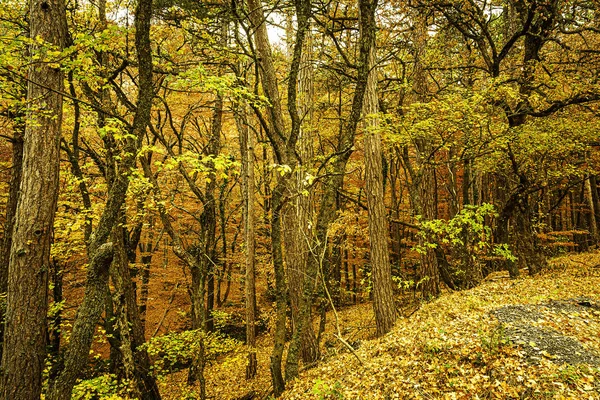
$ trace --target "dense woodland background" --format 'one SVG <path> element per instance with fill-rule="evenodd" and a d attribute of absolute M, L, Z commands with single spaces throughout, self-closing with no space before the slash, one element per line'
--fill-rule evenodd
<path fill-rule="evenodd" d="M 206 392 L 212 366 L 232 358 L 230 372 L 240 368 L 249 382 L 267 376 L 270 386 L 245 397 L 280 396 L 302 370 L 324 363 L 327 331 L 341 349 L 361 360 L 338 312 L 351 305 L 372 304 L 368 337 L 383 337 L 421 306 L 448 291 L 474 289 L 491 274 L 507 271 L 511 278 L 547 272 L 550 258 L 570 252 L 588 251 L 598 246 L 600 147 L 600 4 L 595 0 L 411 0 L 406 2 L 367 0 L 230 1 L 148 0 L 126 1 L 0 0 L 0 156 L 2 163 L 2 240 L 0 248 L 0 290 L 3 294 L 2 399 L 100 398 L 110 395 L 146 399 L 166 397 L 165 380 L 183 374 L 180 398 L 228 398 L 225 392 Z M 323 396 L 335 396 L 335 388 L 315 388 Z"/>

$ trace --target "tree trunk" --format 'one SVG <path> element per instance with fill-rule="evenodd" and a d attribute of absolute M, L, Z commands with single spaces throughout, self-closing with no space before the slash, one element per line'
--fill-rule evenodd
<path fill-rule="evenodd" d="M 217 220 L 215 191 L 216 189 L 216 175 L 214 171 L 214 165 L 211 161 L 208 166 L 210 172 L 208 176 L 210 180 L 207 184 L 205 194 L 206 201 L 204 205 L 204 209 L 201 216 L 202 232 L 203 253 L 201 257 L 201 263 L 206 274 L 207 284 L 206 318 L 205 325 L 206 332 L 210 332 L 214 330 L 214 320 L 212 314 L 214 308 L 215 288 L 215 267 L 217 262 L 216 243 Z M 210 142 L 208 146 L 208 155 L 215 157 L 218 155 L 220 148 L 220 141 L 223 107 L 223 98 L 218 94 L 213 115 Z"/>
<path fill-rule="evenodd" d="M 293 154 L 296 139 L 290 137 L 288 141 L 284 140 L 285 134 L 285 125 L 283 119 L 282 109 L 274 63 L 268 36 L 265 18 L 260 0 L 248 0 L 249 17 L 254 33 L 254 40 L 260 64 L 260 75 L 263 90 L 270 103 L 267 111 L 270 125 L 266 131 L 273 148 L 277 163 L 281 165 L 286 164 L 293 170 L 295 166 L 295 159 Z M 287 293 L 282 246 L 283 240 L 282 235 L 281 218 L 284 207 L 284 199 L 289 177 L 285 172 L 284 175 L 277 174 L 277 182 L 271 196 L 271 242 L 273 265 L 275 277 L 275 289 L 277 316 L 274 337 L 274 343 L 270 366 L 274 393 L 277 398 L 283 391 L 285 387 L 281 366 L 285 342 L 286 326 Z M 295 77 L 290 76 L 290 81 L 295 82 Z M 293 99 L 287 99 L 293 103 Z"/>
<path fill-rule="evenodd" d="M 591 195 L 594 211 L 596 223 L 596 231 L 600 230 L 600 202 L 598 194 L 597 179 L 595 175 L 590 175 L 589 179 L 590 183 Z"/>
<path fill-rule="evenodd" d="M 298 112 L 300 120 L 304 122 L 300 127 L 298 135 L 297 150 L 300 160 L 291 180 L 291 201 L 285 212 L 285 229 L 286 266 L 291 308 L 293 335 L 287 354 L 285 374 L 287 381 L 298 376 L 299 356 L 306 363 L 313 363 L 319 358 L 319 351 L 312 323 L 312 299 L 316 285 L 310 281 L 316 278 L 311 274 L 307 273 L 307 261 L 310 256 L 310 248 L 313 244 L 312 222 L 314 213 L 313 205 L 314 197 L 312 188 L 306 188 L 305 179 L 308 173 L 313 156 L 312 132 L 309 125 L 311 120 L 311 104 L 313 89 L 310 59 L 312 52 L 312 43 L 308 15 L 299 15 L 300 22 L 298 29 L 302 29 L 306 32 L 297 32 L 296 36 L 304 34 L 304 40 L 298 75 Z M 303 14 L 303 9 L 298 7 L 297 12 Z"/>
<path fill-rule="evenodd" d="M 55 379 L 50 381 L 48 392 L 46 396 L 46 400 L 62 400 L 71 398 L 72 389 L 81 373 L 87 366 L 89 359 L 89 354 L 97 324 L 105 307 L 105 299 L 109 276 L 109 267 L 113 258 L 113 243 L 105 243 L 97 249 L 94 256 L 90 261 L 87 272 L 86 285 L 83 301 L 78 310 L 71 334 L 69 343 L 63 352 L 59 372 Z"/>
<path fill-rule="evenodd" d="M 143 400 L 154 400 L 161 398 L 155 381 L 150 372 L 150 363 L 147 351 L 141 347 L 145 342 L 144 330 L 140 319 L 135 290 L 130 273 L 129 262 L 125 245 L 124 228 L 118 225 L 114 228 L 113 239 L 115 255 L 110 270 L 111 279 L 115 288 L 115 301 L 119 331 L 121 339 L 121 348 L 124 359 L 124 365 L 127 378 L 133 379 Z"/>
<path fill-rule="evenodd" d="M 27 94 L 29 105 L 24 136 L 23 159 L 23 172 L 15 219 L 8 272 L 6 321 L 3 358 L 3 378 L 2 397 L 7 400 L 36 399 L 40 397 L 42 386 L 42 374 L 45 367 L 47 330 L 46 321 L 48 306 L 48 272 L 50 268 L 50 248 L 58 194 L 60 158 L 59 147 L 61 137 L 63 74 L 60 68 L 52 67 L 50 63 L 38 63 L 34 61 L 31 65 L 28 74 L 29 80 Z M 44 41 L 61 49 L 65 46 L 67 34 L 65 7 L 62 0 L 31 0 L 29 12 L 30 36 Z M 37 45 L 31 44 L 30 55 L 44 57 Z"/>
<path fill-rule="evenodd" d="M 401 154 L 404 165 L 411 179 L 409 186 L 409 191 L 411 198 L 413 213 L 420 216 L 425 222 L 436 218 L 437 213 L 436 192 L 435 166 L 431 165 L 430 159 L 435 151 L 428 138 L 414 138 L 414 147 L 416 158 L 414 164 L 409 155 L 409 150 L 406 146 L 402 149 Z M 420 14 L 415 17 L 414 39 L 415 43 L 414 83 L 413 81 L 414 100 L 418 102 L 426 102 L 428 93 L 427 76 L 424 67 L 423 59 L 426 52 L 428 39 L 426 17 Z M 417 273 L 419 280 L 417 285 L 425 298 L 436 297 L 439 293 L 439 280 L 440 272 L 438 264 L 438 258 L 433 249 L 428 247 L 420 254 L 420 261 Z M 424 247 L 427 237 L 419 235 L 419 246 Z"/>
<path fill-rule="evenodd" d="M 104 328 L 106 332 L 107 340 L 110 346 L 109 359 L 109 366 L 108 368 L 111 374 L 121 377 L 123 376 L 123 355 L 121 351 L 121 340 L 118 329 L 116 329 L 116 318 L 111 288 L 107 285 L 105 289 L 105 297 L 104 299 L 105 303 Z"/>
<path fill-rule="evenodd" d="M 49 340 L 48 347 L 48 352 L 51 358 L 55 358 L 59 353 L 61 341 L 61 333 L 62 313 L 60 307 L 52 317 L 49 323 L 49 332 L 48 336 Z M 52 299 L 54 304 L 58 304 L 63 301 L 63 271 L 57 260 L 53 258 L 52 261 L 51 273 Z"/>
<path fill-rule="evenodd" d="M 328 272 L 330 260 L 326 255 L 328 244 L 328 232 L 330 224 L 334 221 L 338 207 L 338 192 L 343 186 L 344 177 L 347 163 L 354 149 L 355 136 L 362 111 L 369 70 L 369 61 L 370 49 L 375 40 L 364 36 L 362 32 L 359 41 L 359 53 L 357 63 L 357 78 L 350 112 L 340 129 L 339 133 L 335 159 L 331 162 L 329 173 L 323 182 L 320 206 L 315 223 L 314 234 L 315 245 L 308 260 L 307 277 L 316 276 L 319 272 L 324 274 L 325 281 L 329 280 Z M 361 9 L 360 17 L 362 26 L 374 26 L 373 11 L 369 8 L 373 3 L 359 2 Z M 353 265 L 354 276 L 356 279 L 356 265 Z M 354 283 L 356 289 L 357 282 L 355 278 Z M 307 307 L 312 304 L 307 303 Z M 373 36 L 375 31 L 373 27 Z"/>
<path fill-rule="evenodd" d="M 255 228 L 254 219 L 255 215 L 254 206 L 254 142 L 253 137 L 248 128 L 248 124 L 246 110 L 245 106 L 241 106 L 236 115 L 236 122 L 239 135 L 241 157 L 242 161 L 242 190 L 245 243 L 245 286 L 244 290 L 246 321 L 246 344 L 249 348 L 248 353 L 248 363 L 246 369 L 246 379 L 253 379 L 256 375 L 257 369 L 256 346 L 256 312 L 255 257 Z"/>
<path fill-rule="evenodd" d="M 585 184 L 586 198 L 588 204 L 590 219 L 589 227 L 590 229 L 590 233 L 592 241 L 592 245 L 596 245 L 598 242 L 598 233 L 596 215 L 597 209 L 596 211 L 593 193 L 591 183 L 591 177 L 588 176 L 585 180 Z"/>
<path fill-rule="evenodd" d="M 10 253 L 17 206 L 23 165 L 23 145 L 24 127 L 20 126 L 16 126 L 14 132 L 14 136 L 11 141 L 12 151 L 12 157 L 11 174 L 9 188 L 9 194 L 6 206 L 6 220 L 2 242 L 0 257 L 0 293 L 6 293 L 8 282 L 8 268 L 10 257 Z"/>
<path fill-rule="evenodd" d="M 377 130 L 379 126 L 378 113 L 376 60 L 375 37 L 375 12 L 377 1 L 362 0 L 373 14 L 370 18 L 371 24 L 367 26 L 361 26 L 364 35 L 372 42 L 369 59 L 369 66 L 370 72 L 365 93 L 363 110 L 365 121 L 364 147 L 365 165 L 365 189 L 367 198 L 370 245 L 370 257 L 372 272 L 374 308 L 377 336 L 383 336 L 392 329 L 396 319 L 396 311 L 394 302 L 388 244 L 388 225 L 384 198 L 381 138 Z"/>
<path fill-rule="evenodd" d="M 148 234 L 145 243 L 140 243 L 139 246 L 141 257 L 142 268 L 141 273 L 141 282 L 139 308 L 140 318 L 145 331 L 147 307 L 149 292 L 149 285 L 151 273 L 151 268 L 153 253 L 157 250 L 158 242 L 154 244 L 154 217 L 151 216 L 149 221 Z"/>
<path fill-rule="evenodd" d="M 0 250 L 0 293 L 6 293 L 8 284 L 8 271 L 14 226 L 22 172 L 24 127 L 16 126 L 14 133 L 14 137 L 11 142 L 12 146 L 12 161 L 9 194 L 6 206 L 6 222 Z M 0 361 L 2 358 L 2 353 L 4 340 L 5 318 L 5 303 L 0 308 L 0 347 Z"/>

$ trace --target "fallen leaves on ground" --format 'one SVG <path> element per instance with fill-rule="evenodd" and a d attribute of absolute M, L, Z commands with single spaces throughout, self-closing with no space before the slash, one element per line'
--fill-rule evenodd
<path fill-rule="evenodd" d="M 537 343 L 514 343 L 492 312 L 507 305 L 534 305 L 567 299 L 585 298 L 595 302 L 600 302 L 600 253 L 588 253 L 554 260 L 550 268 L 540 275 L 510 280 L 505 273 L 497 273 L 487 278 L 479 287 L 466 291 L 447 293 L 423 306 L 409 318 L 399 318 L 393 331 L 382 338 L 373 339 L 374 323 L 369 303 L 339 310 L 339 321 L 345 340 L 358 348 L 353 355 L 334 336 L 333 315 L 328 316 L 328 327 L 323 339 L 323 360 L 318 366 L 302 371 L 300 378 L 288 383 L 288 389 L 281 398 L 288 400 L 304 399 L 600 399 L 600 370 L 596 366 L 560 364 L 554 355 L 541 348 L 539 363 L 527 362 L 524 345 L 536 347 Z M 206 370 L 209 396 L 219 399 L 233 399 L 253 390 L 265 399 L 270 390 L 270 377 L 268 367 L 268 355 L 271 349 L 268 337 L 263 337 L 259 351 L 259 377 L 249 381 L 244 380 L 244 359 L 228 363 L 218 363 Z M 536 327 L 555 330 L 566 336 L 579 340 L 587 350 L 600 354 L 600 315 L 591 308 L 584 312 L 563 310 L 557 315 L 542 309 L 540 318 L 532 322 Z M 176 396 L 164 398 L 183 398 L 180 393 Z"/>

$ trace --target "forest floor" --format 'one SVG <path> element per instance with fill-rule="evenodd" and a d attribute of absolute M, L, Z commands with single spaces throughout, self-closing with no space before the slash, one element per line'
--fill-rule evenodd
<path fill-rule="evenodd" d="M 525 276 L 512 281 L 505 272 L 490 275 L 479 287 L 466 291 L 445 293 L 440 298 L 424 304 L 408 317 L 401 317 L 392 332 L 382 338 L 374 339 L 374 323 L 371 305 L 367 303 L 340 309 L 338 315 L 343 338 L 355 347 L 352 353 L 335 336 L 336 331 L 334 314 L 328 315 L 328 326 L 322 341 L 322 360 L 316 367 L 305 369 L 299 379 L 289 383 L 282 399 L 570 399 L 600 399 L 600 252 L 561 257 L 553 260 L 547 270 L 535 277 Z M 217 399 L 237 399 L 253 391 L 257 399 L 268 398 L 270 390 L 269 360 L 271 337 L 267 334 L 260 337 L 258 355 L 259 368 L 257 379 L 245 380 L 245 353 L 241 352 L 225 358 L 206 368 L 207 396 Z M 170 375 L 162 384 L 165 399 L 182 399 L 195 389 L 186 387 L 184 372 Z"/>

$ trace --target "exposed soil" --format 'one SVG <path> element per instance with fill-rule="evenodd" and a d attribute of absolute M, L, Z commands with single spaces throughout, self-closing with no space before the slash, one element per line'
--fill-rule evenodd
<path fill-rule="evenodd" d="M 600 305 L 589 298 L 574 298 L 563 300 L 554 300 L 536 305 L 511 305 L 496 309 L 492 313 L 499 321 L 504 334 L 511 342 L 521 346 L 524 358 L 530 363 L 537 364 L 544 358 L 549 359 L 558 364 L 566 363 L 571 365 L 586 364 L 593 366 L 600 366 L 600 354 L 590 349 L 576 337 L 571 336 L 563 330 L 545 326 L 545 322 L 566 317 L 577 322 L 585 324 L 600 322 Z"/>

